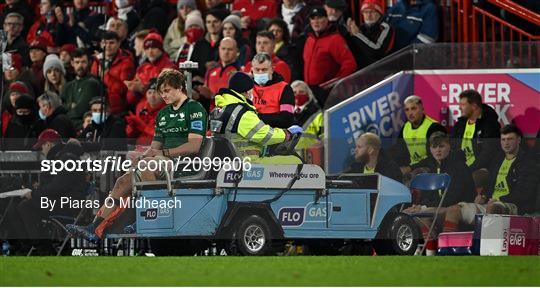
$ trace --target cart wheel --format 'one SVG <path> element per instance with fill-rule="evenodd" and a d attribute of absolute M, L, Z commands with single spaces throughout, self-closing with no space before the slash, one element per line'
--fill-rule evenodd
<path fill-rule="evenodd" d="M 241 223 L 235 233 L 236 241 L 236 248 L 241 255 L 251 256 L 260 255 L 266 255 L 271 253 L 272 239 L 270 229 L 265 219 L 257 215 L 251 215 Z"/>
<path fill-rule="evenodd" d="M 420 235 L 421 235 L 418 227 L 414 221 L 407 215 L 403 214 L 397 214 L 395 218 L 391 221 L 387 227 L 383 227 L 383 230 L 376 242 L 376 251 L 378 255 L 414 255 L 419 243 Z"/>

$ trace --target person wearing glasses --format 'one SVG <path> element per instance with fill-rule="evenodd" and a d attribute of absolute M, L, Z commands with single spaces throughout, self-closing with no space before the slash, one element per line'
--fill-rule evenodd
<path fill-rule="evenodd" d="M 7 14 L 3 21 L 3 29 L 7 35 L 7 45 L 5 51 L 18 51 L 18 55 L 19 54 L 23 56 L 23 62 L 24 66 L 29 66 L 31 62 L 29 56 L 29 46 L 22 35 L 23 28 L 24 18 L 21 14 L 14 12 L 11 13 Z"/>

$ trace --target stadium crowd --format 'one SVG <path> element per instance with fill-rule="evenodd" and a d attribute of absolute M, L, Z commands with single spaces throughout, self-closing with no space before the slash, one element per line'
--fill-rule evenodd
<path fill-rule="evenodd" d="M 7 0 L 0 19 L 7 34 L 6 61 L 4 65 L 1 137 L 3 150 L 40 150 L 48 157 L 73 157 L 82 153 L 102 150 L 125 151 L 134 146 L 151 146 L 152 153 L 145 152 L 145 157 L 188 155 L 185 144 L 199 148 L 202 140 L 190 134 L 233 133 L 258 144 L 244 149 L 247 154 L 264 150 L 263 145 L 283 142 L 303 131 L 322 137 L 322 112 L 330 84 L 412 43 L 432 43 L 438 40 L 439 25 L 435 3 L 428 0 L 402 0 L 385 12 L 380 0 L 361 1 L 362 22 L 349 18 L 346 0 L 254 0 L 236 0 L 226 4 L 219 0 L 205 0 L 203 8 L 194 0 L 178 0 L 175 6 L 163 0 L 140 1 L 116 0 L 106 14 L 91 8 L 87 0 L 62 1 L 41 0 L 37 10 L 24 0 Z M 450 136 L 444 127 L 423 112 L 422 98 L 412 95 L 405 100 L 406 123 L 400 134 L 398 143 L 386 151 L 382 149 L 381 140 L 376 134 L 366 133 L 358 138 L 351 173 L 378 173 L 403 182 L 422 172 L 448 173 L 453 179 L 444 202 L 444 231 L 454 231 L 462 224 L 471 224 L 471 215 L 478 213 L 526 214 L 534 212 L 540 185 L 538 149 L 526 147 L 518 128 L 510 124 L 501 128 L 495 110 L 483 103 L 479 92 L 468 90 L 460 94 L 461 117 Z M 170 144 L 166 135 L 158 134 L 156 119 L 165 117 L 167 109 L 178 109 L 200 114 L 202 119 L 193 119 L 182 143 Z M 232 115 L 238 106 L 246 107 L 231 131 L 209 128 L 207 118 L 228 121 L 215 113 L 229 107 Z M 405 211 L 411 213 L 427 211 L 439 204 L 441 193 L 417 193 L 413 205 Z M 170 72 L 186 61 L 197 62 L 198 68 L 193 71 L 191 100 L 185 100 L 185 79 Z M 125 177 L 118 180 L 110 195 L 125 196 L 131 180 Z M 37 216 L 26 214 L 23 226 L 30 235 Z M 100 211 L 94 222 L 95 228 L 116 211 Z M 58 187 L 46 186 L 40 193 L 60 193 Z M 80 176 L 61 180 L 73 183 L 85 180 Z M 161 175 L 149 175 L 151 180 Z M 76 196 L 73 190 L 65 193 Z M 185 101 L 190 106 L 182 108 Z"/>

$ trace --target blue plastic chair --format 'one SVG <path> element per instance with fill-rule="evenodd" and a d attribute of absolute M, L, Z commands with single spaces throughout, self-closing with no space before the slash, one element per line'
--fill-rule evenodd
<path fill-rule="evenodd" d="M 431 234 L 435 224 L 438 213 L 445 198 L 446 194 L 451 182 L 451 177 L 446 173 L 439 174 L 435 173 L 422 173 L 417 175 L 411 180 L 410 187 L 411 189 L 415 189 L 423 191 L 431 191 L 435 192 L 439 190 L 443 190 L 444 191 L 442 195 L 437 208 L 434 213 L 416 213 L 410 214 L 410 216 L 419 217 L 433 217 L 430 227 L 428 231 L 427 238 L 426 242 L 430 240 Z M 425 244 L 421 251 L 421 254 L 425 251 Z"/>

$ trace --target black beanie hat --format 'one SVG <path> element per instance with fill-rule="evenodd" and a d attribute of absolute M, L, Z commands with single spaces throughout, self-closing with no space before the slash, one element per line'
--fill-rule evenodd
<path fill-rule="evenodd" d="M 229 87 L 228 88 L 233 90 L 239 93 L 243 93 L 253 89 L 254 85 L 254 82 L 252 78 L 247 74 L 243 72 L 238 71 L 231 76 L 228 82 Z"/>
<path fill-rule="evenodd" d="M 30 96 L 27 94 L 22 94 L 15 102 L 15 109 L 27 109 L 34 110 L 36 106 L 35 100 Z"/>

